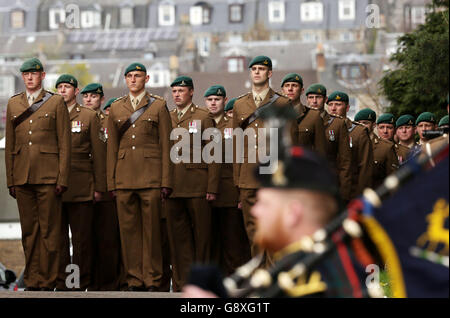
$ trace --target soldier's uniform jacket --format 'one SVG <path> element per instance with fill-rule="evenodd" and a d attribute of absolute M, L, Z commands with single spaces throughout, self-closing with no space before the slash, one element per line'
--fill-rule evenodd
<path fill-rule="evenodd" d="M 396 153 L 398 158 L 399 164 L 402 165 L 407 159 L 411 149 L 403 145 L 395 143 L 395 145 L 394 143 Z"/>
<path fill-rule="evenodd" d="M 69 114 L 71 123 L 71 167 L 69 177 L 69 186 L 67 191 L 63 195 L 63 202 L 81 202 L 92 201 L 94 198 L 94 191 L 101 192 L 106 192 L 106 145 L 101 128 L 99 116 L 96 111 L 90 109 L 76 104 Z"/>
<path fill-rule="evenodd" d="M 351 198 L 354 198 L 363 193 L 364 189 L 372 186 L 373 170 L 374 161 L 373 158 L 373 149 L 369 130 L 363 125 L 353 121 L 347 118 L 345 121 L 349 134 L 350 142 L 350 146 L 352 153 L 352 167 L 351 171 L 352 175 L 352 183 Z"/>
<path fill-rule="evenodd" d="M 339 184 L 342 198 L 349 201 L 352 187 L 351 169 L 352 159 L 352 154 L 350 146 L 348 130 L 343 117 L 328 114 L 325 110 L 321 114 L 325 127 L 325 136 L 327 140 L 327 159 L 336 169 L 339 179 Z"/>
<path fill-rule="evenodd" d="M 244 147 L 243 152 L 244 158 L 243 163 L 237 163 L 233 164 L 234 181 L 236 186 L 245 189 L 257 189 L 261 186 L 254 176 L 254 171 L 259 167 L 258 150 L 258 128 L 265 128 L 263 119 L 258 118 L 249 125 L 248 125 L 247 129 L 253 129 L 255 133 L 256 143 L 253 149 L 249 149 L 248 138 L 244 138 Z M 233 111 L 233 129 L 240 128 L 241 123 L 254 113 L 257 108 L 252 93 L 245 94 L 236 100 Z M 270 89 L 265 99 L 259 104 L 262 106 L 269 102 L 276 93 L 280 96 L 271 107 L 292 107 L 290 99 Z M 293 144 L 297 144 L 298 132 L 298 126 L 294 123 L 291 128 L 291 136 Z M 255 151 L 256 155 L 256 163 L 249 163 L 248 160 L 253 154 L 249 153 L 249 151 Z M 234 155 L 238 154 L 235 150 Z"/>
<path fill-rule="evenodd" d="M 160 97 L 147 93 L 136 108 L 136 111 L 148 104 L 148 98 L 155 98 L 154 102 L 124 134 L 120 140 L 119 129 L 131 116 L 135 111 L 131 103 L 129 94 L 115 101 L 111 106 L 107 124 L 108 131 L 107 164 L 107 176 L 108 190 L 126 189 L 128 190 L 167 187 L 172 189 L 172 173 L 173 167 L 170 158 L 170 152 L 171 146 L 170 135 L 172 127 L 169 113 L 165 101 Z"/>
<path fill-rule="evenodd" d="M 205 163 L 202 157 L 199 163 L 194 163 L 193 156 L 194 152 L 201 154 L 203 147 L 209 142 L 202 140 L 198 148 L 194 142 L 194 138 L 201 137 L 204 131 L 209 128 L 214 128 L 214 121 L 207 110 L 196 105 L 192 104 L 180 120 L 178 119 L 176 107 L 170 114 L 173 128 L 183 128 L 189 132 L 190 142 L 189 146 L 190 150 L 190 163 L 181 162 L 174 164 L 174 183 L 173 192 L 170 198 L 184 198 L 205 197 L 207 193 L 218 194 L 220 178 L 220 164 L 216 163 Z M 180 156 L 178 159 L 182 159 L 182 148 L 175 145 L 174 146 Z M 177 144 L 182 141 L 181 135 L 175 142 Z"/>
<path fill-rule="evenodd" d="M 317 152 L 323 156 L 326 156 L 326 150 L 327 148 L 325 136 L 325 130 L 322 119 L 320 115 L 320 110 L 306 106 L 301 103 L 293 108 L 299 113 L 297 118 L 298 128 L 298 144 L 305 147 L 309 148 Z"/>
<path fill-rule="evenodd" d="M 385 178 L 395 171 L 399 168 L 399 164 L 397 155 L 395 151 L 394 143 L 380 138 L 372 133 L 371 138 L 373 147 L 374 157 L 374 162 L 373 179 L 372 186 L 375 188 L 382 184 Z"/>
<path fill-rule="evenodd" d="M 221 174 L 219 188 L 219 194 L 217 200 L 213 202 L 213 207 L 237 207 L 239 198 L 238 190 L 234 184 L 233 177 L 233 163 L 226 163 L 225 158 L 225 153 L 226 149 L 232 149 L 233 135 L 233 123 L 231 118 L 224 114 L 220 121 L 217 123 L 216 128 L 220 131 L 222 138 L 222 154 Z M 227 144 L 229 144 L 227 148 L 226 147 Z"/>
<path fill-rule="evenodd" d="M 70 164 L 71 144 L 69 113 L 62 97 L 58 95 L 53 95 L 40 108 L 14 129 L 12 121 L 30 107 L 27 100 L 26 91 L 10 98 L 7 105 L 5 157 L 6 165 L 7 187 L 29 184 L 57 184 L 63 186 L 68 186 Z M 35 102 L 41 101 L 47 92 L 43 89 Z"/>

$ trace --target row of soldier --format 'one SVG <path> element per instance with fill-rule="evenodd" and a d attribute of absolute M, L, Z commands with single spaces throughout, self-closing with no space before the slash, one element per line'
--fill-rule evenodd
<path fill-rule="evenodd" d="M 7 182 L 11 195 L 17 199 L 21 222 L 26 265 L 24 277 L 27 290 L 68 290 L 66 267 L 73 262 L 80 268 L 80 290 L 169 291 L 171 278 L 174 291 L 179 291 L 187 283 L 190 266 L 194 263 L 219 263 L 226 274 L 230 274 L 251 257 L 260 253 L 261 238 L 255 236 L 255 223 L 250 211 L 261 183 L 252 175 L 258 163 L 244 162 L 240 164 L 173 163 L 170 158 L 172 128 L 186 128 L 192 136 L 214 126 L 220 130 L 225 143 L 229 142 L 234 128 L 264 128 L 258 109 L 270 107 L 294 107 L 298 117 L 292 124 L 292 143 L 311 149 L 328 159 L 338 176 L 341 197 L 344 203 L 360 195 L 365 188 L 377 186 L 405 160 L 414 148 L 415 128 L 424 142 L 423 131 L 435 129 L 436 117 L 429 113 L 421 114 L 416 120 L 407 114 L 396 121 L 392 115 L 384 114 L 379 117 L 370 109 L 361 110 L 352 121 L 346 117 L 350 107 L 348 95 L 342 92 L 334 92 L 328 95 L 324 85 L 314 84 L 306 89 L 306 106 L 300 102 L 304 90 L 300 74 L 288 74 L 281 83 L 281 94 L 269 87 L 272 70 L 271 58 L 259 55 L 249 64 L 252 92 L 228 101 L 225 88 L 219 84 L 211 87 L 204 93 L 206 109 L 193 104 L 194 84 L 191 78 L 184 76 L 177 78 L 171 85 L 175 109 L 169 113 L 165 100 L 146 91 L 145 86 L 149 79 L 144 64 L 132 63 L 123 74 L 130 94 L 107 102 L 103 108 L 104 97 L 102 85 L 94 83 L 87 85 L 81 92 L 84 107 L 75 101 L 79 91 L 77 79 L 67 74 L 59 77 L 56 83 L 57 96 L 43 90 L 44 68 L 38 59 L 27 60 L 20 68 L 27 91 L 10 98 L 7 111 L 6 149 Z M 69 227 L 72 234 L 73 256 L 70 260 Z M 272 265 L 271 255 L 266 253 L 265 267 Z M 248 145 L 244 143 L 244 158 L 248 158 Z M 196 150 L 191 142 L 191 154 Z M 378 136 L 373 133 L 376 125 Z"/>

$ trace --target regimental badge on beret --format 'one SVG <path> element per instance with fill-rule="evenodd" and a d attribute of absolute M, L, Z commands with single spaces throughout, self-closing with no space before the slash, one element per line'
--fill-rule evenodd
<path fill-rule="evenodd" d="M 409 120 L 408 123 L 408 125 L 414 125 L 413 121 L 411 120 Z"/>
<path fill-rule="evenodd" d="M 298 82 L 300 80 L 299 76 L 296 76 L 295 78 Z"/>
<path fill-rule="evenodd" d="M 270 64 L 269 63 L 268 59 L 267 61 L 266 59 L 263 63 L 266 65 Z"/>
<path fill-rule="evenodd" d="M 40 69 L 40 65 L 38 64 L 37 63 L 35 67 L 37 67 L 35 68 L 39 70 Z"/>
<path fill-rule="evenodd" d="M 100 94 L 102 93 L 102 91 L 99 87 L 96 92 Z"/>
<path fill-rule="evenodd" d="M 184 80 L 181 82 L 182 87 L 183 86 L 186 86 L 186 84 Z"/>
<path fill-rule="evenodd" d="M 337 95 L 336 98 L 337 100 L 341 100 L 341 96 L 339 95 Z"/>
<path fill-rule="evenodd" d="M 220 88 L 217 90 L 217 95 L 220 96 L 223 94 Z"/>
<path fill-rule="evenodd" d="M 70 84 L 74 84 L 74 83 L 73 79 L 70 79 Z"/>
<path fill-rule="evenodd" d="M 372 117 L 372 114 L 368 114 L 368 119 L 370 120 L 374 119 Z"/>
<path fill-rule="evenodd" d="M 141 67 L 137 65 L 136 68 L 137 70 L 141 70 Z"/>
<path fill-rule="evenodd" d="M 319 87 L 317 91 L 319 94 L 322 93 L 321 89 Z"/>

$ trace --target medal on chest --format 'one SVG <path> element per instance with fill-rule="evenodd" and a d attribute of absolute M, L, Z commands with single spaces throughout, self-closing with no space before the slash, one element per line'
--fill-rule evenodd
<path fill-rule="evenodd" d="M 72 121 L 72 132 L 75 133 L 80 133 L 81 131 L 82 125 L 81 121 Z"/>
<path fill-rule="evenodd" d="M 189 133 L 196 133 L 198 132 L 197 127 L 197 123 L 196 121 L 193 121 L 189 122 Z"/>
<path fill-rule="evenodd" d="M 226 139 L 227 140 L 232 138 L 233 134 L 233 128 L 225 128 L 224 131 L 224 139 Z"/>
<path fill-rule="evenodd" d="M 352 148 L 353 147 L 352 138 L 353 137 L 349 137 L 350 139 L 350 148 Z"/>
<path fill-rule="evenodd" d="M 334 140 L 335 142 L 335 135 L 334 130 L 329 130 L 329 140 L 333 142 Z"/>
<path fill-rule="evenodd" d="M 108 138 L 108 132 L 107 128 L 101 128 L 99 135 L 100 140 L 103 140 L 101 141 L 106 142 Z"/>

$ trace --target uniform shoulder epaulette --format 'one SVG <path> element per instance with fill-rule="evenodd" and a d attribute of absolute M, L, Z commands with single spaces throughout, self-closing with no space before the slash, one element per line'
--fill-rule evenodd
<path fill-rule="evenodd" d="M 150 92 L 150 96 L 160 100 L 164 100 L 164 98 L 158 95 L 152 94 Z"/>
<path fill-rule="evenodd" d="M 346 119 L 342 116 L 333 114 L 330 114 L 330 116 L 340 119 Z"/>
<path fill-rule="evenodd" d="M 55 95 L 55 93 L 47 90 L 44 90 L 45 92 L 51 94 L 51 95 Z"/>
<path fill-rule="evenodd" d="M 18 93 L 10 97 L 10 99 L 15 98 L 13 97 L 17 97 L 23 94 L 25 94 L 25 92 L 22 92 Z"/>
<path fill-rule="evenodd" d="M 275 93 L 281 97 L 284 97 L 288 99 L 290 98 L 286 95 L 280 92 L 275 91 Z"/>
<path fill-rule="evenodd" d="M 242 98 L 246 97 L 251 94 L 251 92 L 247 92 L 249 93 L 246 93 L 242 95 L 241 95 L 238 97 L 236 97 L 236 100 L 238 100 Z"/>
<path fill-rule="evenodd" d="M 202 111 L 200 112 L 205 112 L 209 114 L 209 112 L 206 108 L 198 106 L 198 105 L 193 106 L 195 105 L 191 106 L 193 107 L 197 110 Z"/>
<path fill-rule="evenodd" d="M 312 107 L 308 105 L 303 105 L 306 109 L 315 110 L 315 111 L 319 111 L 322 110 L 316 107 Z"/>
<path fill-rule="evenodd" d="M 80 105 L 76 106 L 79 107 L 81 109 L 85 109 L 89 111 L 97 113 L 98 112 L 88 107 Z"/>
<path fill-rule="evenodd" d="M 121 97 L 119 97 L 111 104 L 113 104 L 121 100 L 122 100 L 128 96 L 129 95 L 125 95 Z"/>

